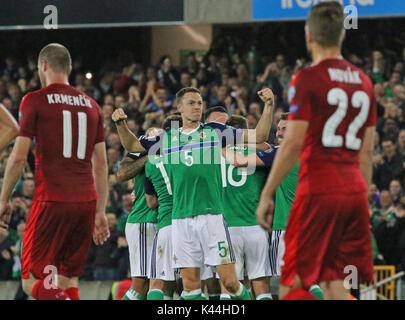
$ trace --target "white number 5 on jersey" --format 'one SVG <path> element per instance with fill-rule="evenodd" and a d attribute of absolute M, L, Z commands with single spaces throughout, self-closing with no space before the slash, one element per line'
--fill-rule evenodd
<path fill-rule="evenodd" d="M 337 105 L 338 107 L 334 113 L 330 117 L 325 124 L 322 135 L 322 144 L 326 147 L 339 147 L 343 146 L 343 137 L 339 136 L 335 134 L 336 130 L 346 115 L 348 107 L 348 96 L 346 92 L 339 88 L 335 88 L 328 91 L 327 100 L 330 105 Z M 359 113 L 352 122 L 349 127 L 345 137 L 345 147 L 352 150 L 359 150 L 361 146 L 361 139 L 356 137 L 357 133 L 367 120 L 370 106 L 370 100 L 368 95 L 363 91 L 357 91 L 352 95 L 351 103 L 354 108 L 361 108 Z"/>

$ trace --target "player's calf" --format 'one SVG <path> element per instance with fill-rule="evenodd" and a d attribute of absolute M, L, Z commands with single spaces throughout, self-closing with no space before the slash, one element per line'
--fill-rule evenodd
<path fill-rule="evenodd" d="M 225 288 L 230 294 L 232 299 L 241 300 L 251 300 L 250 294 L 244 285 L 237 279 L 235 270 L 234 263 L 230 263 L 232 264 L 228 264 L 216 266 L 216 269 L 220 278 L 221 282 Z"/>
<path fill-rule="evenodd" d="M 270 292 L 270 278 L 268 277 L 261 277 L 263 278 L 254 279 L 252 280 L 252 284 L 253 290 L 255 294 L 256 300 L 273 300 L 272 296 Z"/>

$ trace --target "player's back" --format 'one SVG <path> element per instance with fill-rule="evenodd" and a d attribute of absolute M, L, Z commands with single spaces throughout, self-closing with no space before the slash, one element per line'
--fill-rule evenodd
<path fill-rule="evenodd" d="M 359 154 L 366 127 L 375 125 L 376 117 L 376 109 L 372 82 L 362 71 L 343 59 L 328 59 L 298 73 L 293 77 L 290 89 L 291 120 L 305 120 L 310 121 L 300 159 L 300 168 L 299 181 L 297 193 L 312 193 L 357 192 L 364 191 L 366 187 L 359 168 Z"/>
<path fill-rule="evenodd" d="M 20 106 L 21 118 L 21 135 L 35 138 L 36 169 L 36 185 L 35 196 L 36 200 L 60 201 L 71 201 L 76 202 L 93 200 L 97 198 L 93 180 L 91 159 L 95 144 L 104 140 L 103 120 L 100 109 L 96 102 L 75 88 L 65 84 L 52 84 L 40 90 L 31 93 L 25 96 Z"/>

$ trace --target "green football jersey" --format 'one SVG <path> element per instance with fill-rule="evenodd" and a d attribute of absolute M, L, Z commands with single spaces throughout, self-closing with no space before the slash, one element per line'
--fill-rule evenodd
<path fill-rule="evenodd" d="M 224 158 L 221 165 L 223 193 L 224 215 L 228 227 L 245 226 L 250 226 L 257 225 L 257 220 L 255 214 L 259 201 L 261 192 L 266 181 L 266 175 L 267 169 L 262 167 L 250 168 L 237 168 L 230 164 L 225 162 Z M 256 153 L 256 150 L 243 147 L 234 147 L 236 146 L 230 148 L 245 155 L 253 153 Z"/>
<path fill-rule="evenodd" d="M 276 191 L 275 202 L 275 208 L 273 224 L 272 230 L 285 230 L 289 214 L 294 200 L 297 187 L 299 168 L 299 162 L 297 161 L 293 168 L 290 172 L 284 179 Z"/>
<path fill-rule="evenodd" d="M 163 156 L 154 156 L 149 158 L 145 165 L 145 174 L 146 178 L 150 181 L 157 196 L 159 202 L 157 220 L 157 231 L 166 226 L 171 225 L 173 205 L 173 199 L 171 187 L 166 168 L 165 169 Z M 147 190 L 148 180 L 145 185 L 145 193 L 149 195 L 149 191 Z"/>
<path fill-rule="evenodd" d="M 172 219 L 178 219 L 206 214 L 223 214 L 222 202 L 221 159 L 221 152 L 222 146 L 229 144 L 234 144 L 241 139 L 243 131 L 218 123 L 213 122 L 201 125 L 189 133 L 182 133 L 181 130 L 167 129 L 160 137 L 144 138 L 139 139 L 142 145 L 153 154 L 154 150 L 160 150 L 164 157 L 173 193 L 173 206 Z"/>
<path fill-rule="evenodd" d="M 127 222 L 132 223 L 157 223 L 157 210 L 153 209 L 150 209 L 147 205 L 144 191 L 145 179 L 145 172 L 142 172 L 133 179 L 134 181 L 135 202 L 131 212 L 128 217 Z M 130 158 L 136 159 L 137 156 Z"/>

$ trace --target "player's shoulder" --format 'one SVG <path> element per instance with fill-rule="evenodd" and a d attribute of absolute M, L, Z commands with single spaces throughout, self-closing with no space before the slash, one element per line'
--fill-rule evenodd
<path fill-rule="evenodd" d="M 38 98 L 43 96 L 45 92 L 43 90 L 47 88 L 42 88 L 40 89 L 26 93 L 23 97 L 20 104 L 20 110 L 24 105 L 24 107 L 28 106 L 32 106 L 32 102 L 37 100 Z"/>

